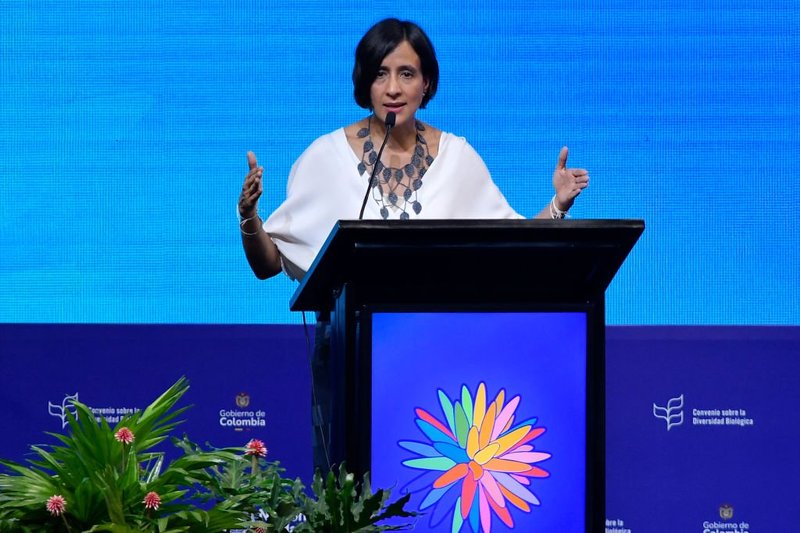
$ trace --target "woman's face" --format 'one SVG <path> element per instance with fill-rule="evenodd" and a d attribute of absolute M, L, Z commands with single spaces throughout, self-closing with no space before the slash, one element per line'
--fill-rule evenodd
<path fill-rule="evenodd" d="M 409 42 L 403 41 L 383 59 L 377 75 L 371 87 L 371 101 L 376 117 L 383 122 L 388 112 L 393 111 L 396 115 L 396 126 L 401 127 L 405 125 L 413 124 L 415 114 L 421 103 L 428 84 L 423 78 L 419 57 Z"/>

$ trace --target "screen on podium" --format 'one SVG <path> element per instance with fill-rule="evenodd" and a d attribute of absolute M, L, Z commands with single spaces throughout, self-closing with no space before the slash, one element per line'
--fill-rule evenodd
<path fill-rule="evenodd" d="M 375 312 L 372 321 L 372 447 L 371 480 L 375 487 L 393 487 L 396 494 L 412 492 L 411 508 L 426 513 L 419 518 L 416 531 L 481 531 L 498 530 L 584 532 L 585 511 L 587 315 L 583 312 Z"/>

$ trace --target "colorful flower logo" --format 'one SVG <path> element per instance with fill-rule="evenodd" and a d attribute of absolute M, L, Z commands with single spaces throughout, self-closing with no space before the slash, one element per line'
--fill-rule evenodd
<path fill-rule="evenodd" d="M 505 390 L 500 390 L 495 399 L 487 405 L 486 384 L 480 383 L 473 399 L 467 386 L 463 386 L 460 399 L 451 400 L 443 390 L 437 391 L 445 423 L 423 409 L 416 408 L 416 424 L 427 439 L 423 442 L 415 441 L 399 441 L 399 445 L 417 456 L 401 462 L 405 467 L 425 471 L 403 488 L 410 492 L 428 491 L 419 506 L 420 510 L 431 509 L 430 527 L 435 528 L 452 513 L 451 533 L 458 533 L 466 521 L 474 533 L 490 533 L 493 513 L 508 527 L 514 529 L 511 506 L 527 513 L 531 511 L 531 505 L 538 506 L 540 502 L 530 487 L 532 478 L 544 478 L 550 476 L 549 472 L 535 465 L 550 458 L 551 454 L 535 450 L 532 441 L 545 432 L 545 427 L 534 427 L 538 418 L 530 418 L 515 423 L 517 409 L 522 399 L 518 394 L 505 404 Z"/>

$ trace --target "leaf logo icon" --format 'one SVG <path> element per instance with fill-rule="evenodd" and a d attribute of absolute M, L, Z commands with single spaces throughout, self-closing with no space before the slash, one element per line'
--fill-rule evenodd
<path fill-rule="evenodd" d="M 48 402 L 48 413 L 52 416 L 59 418 L 62 424 L 62 429 L 67 426 L 67 422 L 66 417 L 68 412 L 75 414 L 75 410 L 71 403 L 74 401 L 78 401 L 78 394 L 77 392 L 73 395 L 69 395 L 65 396 L 60 405 Z"/>
<path fill-rule="evenodd" d="M 682 425 L 684 421 L 683 409 L 684 405 L 684 396 L 680 395 L 679 397 L 671 398 L 665 407 L 659 406 L 653 403 L 653 414 L 656 418 L 664 420 L 667 425 L 668 432 L 672 427 Z"/>

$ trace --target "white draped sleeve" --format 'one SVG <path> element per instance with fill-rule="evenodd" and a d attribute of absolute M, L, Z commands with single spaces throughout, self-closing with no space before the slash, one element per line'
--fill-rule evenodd
<path fill-rule="evenodd" d="M 358 174 L 357 167 L 359 161 L 348 143 L 343 128 L 315 140 L 297 160 L 290 171 L 285 200 L 264 223 L 264 228 L 281 252 L 283 269 L 292 279 L 301 279 L 310 267 L 336 221 L 343 219 L 357 219 L 369 177 Z M 418 216 L 410 211 L 411 218 L 440 219 L 496 219 L 523 218 L 513 210 L 492 180 L 484 162 L 464 138 L 442 132 L 438 154 L 423 179 L 423 185 L 416 193 L 422 209 Z M 370 196 L 364 215 L 365 219 L 380 219 L 379 206 Z"/>

